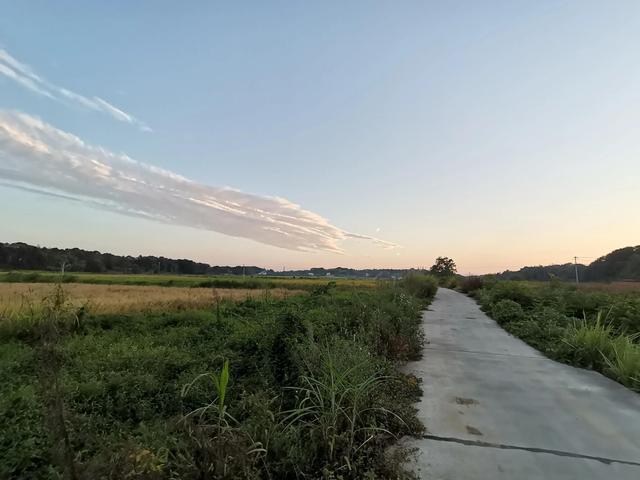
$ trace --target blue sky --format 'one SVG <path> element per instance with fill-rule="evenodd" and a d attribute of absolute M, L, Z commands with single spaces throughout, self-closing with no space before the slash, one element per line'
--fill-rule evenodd
<path fill-rule="evenodd" d="M 240 189 L 256 201 L 276 195 L 326 219 L 320 240 L 306 236 L 284 247 L 264 242 L 257 225 L 239 235 L 222 234 L 216 214 L 201 225 L 193 211 L 175 221 L 156 221 L 165 212 L 163 200 L 153 197 L 153 221 L 123 210 L 141 207 L 130 200 L 116 209 L 96 208 L 90 187 L 82 191 L 82 201 L 72 201 L 7 186 L 7 176 L 0 189 L 2 240 L 113 251 L 186 257 L 221 264 L 251 263 L 273 267 L 336 266 L 428 266 L 438 254 L 454 257 L 463 271 L 486 272 L 528 264 L 569 261 L 573 255 L 597 256 L 618 247 L 639 243 L 640 151 L 640 4 L 634 1 L 452 2 L 48 2 L 4 2 L 0 19 L 0 48 L 51 84 L 90 100 L 97 96 L 135 120 L 125 121 L 99 106 L 65 97 L 52 99 L 0 74 L 0 109 L 11 126 L 18 111 L 91 145 L 188 178 L 199 185 Z M 78 196 L 79 192 L 61 181 L 29 180 L 33 171 L 21 171 L 20 184 Z M 400 247 L 349 237 L 345 232 L 383 239 Z M 0 150 L 0 178 L 7 159 L 16 149 Z M 49 148 L 60 148 L 58 133 L 48 137 Z"/>

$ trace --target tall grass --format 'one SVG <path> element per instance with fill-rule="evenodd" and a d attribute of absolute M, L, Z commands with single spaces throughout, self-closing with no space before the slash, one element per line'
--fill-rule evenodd
<path fill-rule="evenodd" d="M 626 386 L 633 389 L 640 391 L 640 346 L 637 342 L 640 334 L 628 335 L 618 332 L 611 323 L 606 321 L 606 317 L 602 312 L 598 312 L 594 321 L 584 320 L 577 322 L 568 330 L 565 340 L 572 348 L 573 362 L 583 366 L 601 371 Z"/>
<path fill-rule="evenodd" d="M 507 281 L 485 281 L 483 286 L 473 294 L 482 307 L 507 330 L 554 359 L 578 366 L 596 370 L 633 389 L 640 391 L 640 295 L 631 292 L 615 293 L 609 289 L 603 290 L 592 285 L 589 290 L 557 282 L 546 283 Z"/>
<path fill-rule="evenodd" d="M 372 366 L 371 361 L 363 351 L 348 352 L 344 349 L 354 347 L 339 344 L 334 346 L 319 348 L 316 354 L 319 365 L 306 364 L 308 373 L 301 376 L 299 387 L 292 387 L 298 399 L 295 408 L 287 412 L 284 420 L 288 427 L 294 426 L 308 431 L 308 436 L 316 442 L 316 451 L 323 462 L 333 466 L 336 473 L 354 470 L 353 459 L 362 448 L 379 434 L 383 433 L 393 437 L 393 434 L 376 421 L 376 415 L 396 415 L 376 402 L 375 391 L 384 388 L 384 384 L 391 381 L 391 377 L 384 375 L 380 369 Z"/>
<path fill-rule="evenodd" d="M 184 416 L 185 429 L 197 453 L 194 457 L 194 467 L 198 470 L 210 474 L 215 478 L 231 478 L 241 475 L 245 477 L 255 471 L 257 462 L 261 461 L 266 451 L 260 442 L 256 442 L 244 431 L 239 426 L 239 422 L 228 412 L 226 401 L 230 376 L 228 359 L 225 359 L 219 373 L 213 372 L 199 375 L 182 389 L 182 397 L 186 396 L 196 383 L 204 378 L 210 380 L 215 390 L 215 395 L 211 402 L 190 412 Z M 191 421 L 193 417 L 197 417 L 197 421 Z M 213 416 L 213 423 L 208 421 Z M 243 459 L 238 463 L 237 458 Z"/>
<path fill-rule="evenodd" d="M 610 376 L 626 386 L 640 392 L 640 346 L 635 342 L 638 337 L 632 338 L 622 335 L 620 335 L 612 341 L 611 356 L 603 356 L 607 367 L 606 369 Z"/>
<path fill-rule="evenodd" d="M 434 297 L 438 288 L 438 279 L 432 275 L 424 273 L 409 273 L 401 282 L 401 286 L 411 294 L 419 298 L 428 300 Z"/>

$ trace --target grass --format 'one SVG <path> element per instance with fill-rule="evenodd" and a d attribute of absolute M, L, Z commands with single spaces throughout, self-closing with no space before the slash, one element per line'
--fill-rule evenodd
<path fill-rule="evenodd" d="M 419 298 L 432 298 L 436 293 L 438 286 L 438 279 L 432 275 L 424 273 L 411 273 L 401 280 L 401 284 L 403 288 L 413 295 Z"/>
<path fill-rule="evenodd" d="M 572 359 L 575 364 L 604 372 L 627 387 L 640 391 L 640 346 L 637 342 L 640 334 L 629 335 L 622 333 L 618 333 L 612 324 L 607 322 L 603 313 L 599 312 L 594 321 L 583 320 L 577 322 L 569 328 L 564 340 L 572 349 Z"/>
<path fill-rule="evenodd" d="M 96 314 L 145 312 L 146 311 L 169 311 L 212 308 L 218 302 L 224 300 L 236 301 L 267 296 L 276 299 L 298 294 L 306 291 L 277 288 L 264 290 L 254 289 L 191 288 L 124 285 L 64 284 L 68 302 L 77 308 L 85 308 Z M 51 285 L 44 283 L 0 283 L 0 311 L 6 315 L 19 315 L 21 311 L 36 308 L 52 289 Z"/>
<path fill-rule="evenodd" d="M 598 292 L 621 293 L 628 293 L 640 292 L 640 282 L 626 281 L 628 282 L 595 283 L 583 283 L 579 284 L 578 289 L 589 292 Z"/>
<path fill-rule="evenodd" d="M 324 283 L 323 288 L 281 298 L 261 295 L 235 302 L 222 301 L 206 308 L 132 310 L 110 313 L 81 308 L 65 293 L 70 284 L 55 289 L 39 306 L 26 312 L 12 328 L 0 331 L 0 478 L 149 479 L 249 478 L 254 479 L 325 478 L 407 478 L 398 459 L 391 461 L 383 453 L 399 436 L 421 432 L 413 403 L 419 393 L 415 379 L 399 373 L 398 364 L 421 354 L 420 312 L 430 298 L 418 298 L 398 284 L 357 287 Z"/>
<path fill-rule="evenodd" d="M 504 328 L 552 358 L 577 366 L 598 371 L 632 389 L 640 392 L 640 291 L 630 288 L 609 285 L 603 288 L 596 284 L 576 286 L 557 282 L 545 283 L 504 281 L 484 282 L 484 286 L 471 292 L 483 308 L 488 313 Z"/>
<path fill-rule="evenodd" d="M 63 276 L 56 272 L 30 271 L 11 271 L 9 272 L 0 272 L 0 282 L 17 283 L 57 283 L 61 281 L 65 283 L 76 283 L 106 285 L 128 285 L 176 287 L 225 288 L 258 289 L 285 288 L 290 289 L 304 289 L 309 290 L 326 285 L 329 280 L 340 286 L 361 287 L 377 287 L 378 281 L 371 279 L 331 279 L 311 277 L 305 278 L 250 276 L 245 277 L 239 276 L 176 275 L 160 274 L 122 274 L 68 273 Z"/>

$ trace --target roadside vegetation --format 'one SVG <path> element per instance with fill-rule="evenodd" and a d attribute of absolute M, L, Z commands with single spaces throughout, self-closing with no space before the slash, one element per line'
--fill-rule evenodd
<path fill-rule="evenodd" d="M 446 288 L 456 288 L 458 284 L 457 267 L 455 261 L 448 257 L 443 257 L 441 256 L 436 259 L 429 271 L 432 276 L 437 279 L 439 286 Z"/>
<path fill-rule="evenodd" d="M 460 284 L 460 289 L 476 298 L 482 308 L 506 330 L 522 339 L 551 358 L 576 366 L 592 369 L 600 372 L 636 391 L 640 391 L 640 292 L 631 288 L 619 289 L 598 289 L 591 285 L 580 287 L 556 281 L 543 283 L 487 280 L 480 278 L 467 278 Z"/>
<path fill-rule="evenodd" d="M 419 357 L 423 341 L 419 314 L 435 293 L 438 283 L 428 275 L 417 275 L 402 282 L 364 286 L 324 283 L 297 296 L 290 291 L 286 299 L 264 294 L 248 299 L 212 298 L 209 304 L 178 311 L 122 311 L 102 314 L 70 301 L 65 284 L 51 285 L 49 294 L 37 305 L 0 317 L 0 478 L 74 479 L 287 479 L 412 478 L 401 468 L 407 451 L 389 448 L 398 437 L 422 432 L 413 405 L 420 393 L 416 378 L 398 373 L 397 364 Z"/>

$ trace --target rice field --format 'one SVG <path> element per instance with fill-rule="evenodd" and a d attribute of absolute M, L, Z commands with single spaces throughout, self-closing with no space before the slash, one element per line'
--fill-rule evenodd
<path fill-rule="evenodd" d="M 372 279 L 354 279 L 322 277 L 235 276 L 231 275 L 216 276 L 204 275 L 138 274 L 102 273 L 69 272 L 62 276 L 56 272 L 34 271 L 9 271 L 0 273 L 0 283 L 56 283 L 61 281 L 65 283 L 97 284 L 104 285 L 129 285 L 175 287 L 203 287 L 251 289 L 271 289 L 278 288 L 311 290 L 319 286 L 325 285 L 329 282 L 334 282 L 338 285 L 352 287 L 374 287 L 379 285 L 379 281 Z"/>
<path fill-rule="evenodd" d="M 220 288 L 194 288 L 103 284 L 78 284 L 70 283 L 63 286 L 68 301 L 75 307 L 85 307 L 91 314 L 172 311 L 192 309 L 199 309 L 211 307 L 221 300 L 241 301 L 250 298 L 271 298 L 280 299 L 302 293 L 302 291 L 282 288 L 262 289 Z M 0 314 L 9 315 L 41 304 L 43 299 L 52 293 L 54 285 L 45 283 L 0 283 Z"/>
<path fill-rule="evenodd" d="M 636 292 L 640 293 L 640 282 L 627 281 L 625 282 L 600 283 L 595 282 L 583 283 L 579 284 L 579 289 L 586 291 L 599 291 L 613 293 L 632 293 Z"/>

